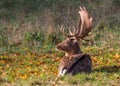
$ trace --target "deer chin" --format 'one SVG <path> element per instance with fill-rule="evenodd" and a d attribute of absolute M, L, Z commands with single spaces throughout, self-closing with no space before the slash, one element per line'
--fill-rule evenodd
<path fill-rule="evenodd" d="M 57 51 L 60 49 L 56 48 L 54 49 Z"/>

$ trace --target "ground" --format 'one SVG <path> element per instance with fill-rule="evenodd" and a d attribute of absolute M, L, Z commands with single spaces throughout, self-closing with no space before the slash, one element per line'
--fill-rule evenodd
<path fill-rule="evenodd" d="M 50 49 L 46 50 L 47 49 L 42 49 L 38 51 L 30 50 L 26 48 L 22 48 L 21 50 L 16 50 L 8 53 L 8 51 L 1 53 L 0 58 L 0 86 L 120 86 L 120 50 L 118 49 L 109 48 L 107 49 L 103 49 L 99 47 L 87 47 L 83 49 L 85 53 L 89 53 L 92 59 L 93 65 L 92 73 L 90 74 L 84 74 L 84 73 L 76 75 L 77 76 L 71 76 L 67 75 L 56 80 L 58 72 L 58 68 L 59 62 L 64 53 L 65 52 L 55 51 L 54 49 Z"/>

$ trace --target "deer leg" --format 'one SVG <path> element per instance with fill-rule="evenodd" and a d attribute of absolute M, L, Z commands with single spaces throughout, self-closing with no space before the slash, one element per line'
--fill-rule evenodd
<path fill-rule="evenodd" d="M 66 74 L 67 70 L 68 69 L 62 66 L 61 67 L 61 63 L 59 67 L 59 72 L 58 76 L 62 76 Z"/>

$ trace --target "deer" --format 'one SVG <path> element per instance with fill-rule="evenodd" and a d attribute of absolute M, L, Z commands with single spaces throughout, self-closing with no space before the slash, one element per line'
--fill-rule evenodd
<path fill-rule="evenodd" d="M 90 31 L 91 31 L 92 27 L 92 16 L 91 18 L 85 7 L 80 7 L 79 14 L 80 16 L 78 26 L 79 27 L 75 28 L 71 31 L 71 29 L 67 29 L 69 30 L 69 34 L 66 33 L 63 27 L 60 28 L 62 29 L 60 29 L 63 35 L 65 35 L 67 38 L 61 42 L 62 43 L 57 44 L 56 48 L 59 50 L 61 50 L 65 52 L 65 57 L 64 55 L 60 61 L 58 72 L 58 76 L 62 76 L 66 74 L 75 75 L 79 73 L 90 73 L 92 69 L 92 62 L 91 58 L 89 54 L 86 54 L 82 52 L 80 47 L 79 45 L 79 41 L 80 39 L 85 40 L 86 40 L 85 37 L 88 36 Z"/>

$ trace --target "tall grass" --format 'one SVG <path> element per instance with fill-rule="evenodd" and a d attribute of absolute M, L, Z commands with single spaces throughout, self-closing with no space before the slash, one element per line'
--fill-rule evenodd
<path fill-rule="evenodd" d="M 79 17 L 78 13 L 79 7 L 82 3 L 87 8 L 93 18 L 93 25 L 92 36 L 89 37 L 94 40 L 94 45 L 98 46 L 119 47 L 119 43 L 120 37 L 119 33 L 120 15 L 119 17 L 120 10 L 118 9 L 119 5 L 117 2 L 119 2 L 119 0 L 103 1 L 105 0 L 99 1 L 101 0 L 95 1 L 88 1 L 84 0 L 78 1 L 80 0 L 75 1 L 71 1 L 67 0 L 67 1 L 62 0 L 54 1 L 52 0 L 48 1 L 46 0 L 42 1 L 34 0 L 36 1 L 28 0 L 17 1 L 11 0 L 12 1 L 6 0 L 5 1 L 1 1 L 0 8 L 1 8 L 0 15 L 0 46 L 15 46 L 24 45 L 22 46 L 41 48 L 47 46 L 54 46 L 58 43 L 64 38 L 60 32 L 60 26 L 63 25 L 65 29 L 69 28 L 77 27 L 78 17 Z"/>
<path fill-rule="evenodd" d="M 120 54 L 120 17 L 119 0 L 1 0 L 0 3 L 0 64 L 0 86 L 9 86 L 7 85 L 23 86 L 27 85 L 32 86 L 48 86 L 52 84 L 51 82 L 56 78 L 57 74 L 57 69 L 60 59 L 64 55 L 60 52 L 56 52 L 54 48 L 60 42 L 65 39 L 65 36 L 60 32 L 60 28 L 62 25 L 66 32 L 70 28 L 77 27 L 78 20 L 79 16 L 78 11 L 80 5 L 84 5 L 88 10 L 93 18 L 93 28 L 91 32 L 91 35 L 86 38 L 92 39 L 90 48 L 87 43 L 83 41 L 84 46 L 80 46 L 85 53 L 89 53 L 91 55 L 93 62 L 93 71 L 90 75 L 84 74 L 77 75 L 74 77 L 68 76 L 61 79 L 57 81 L 58 86 L 68 85 L 81 86 L 105 86 L 103 85 L 110 86 L 116 86 L 120 84 L 120 58 L 119 60 Z"/>

